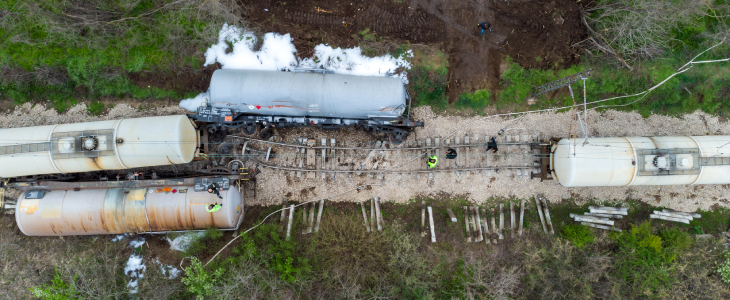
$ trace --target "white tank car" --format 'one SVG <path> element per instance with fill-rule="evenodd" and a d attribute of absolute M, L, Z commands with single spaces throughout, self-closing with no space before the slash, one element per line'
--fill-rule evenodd
<path fill-rule="evenodd" d="M 406 90 L 401 79 L 392 77 L 358 76 L 334 74 L 300 73 L 271 71 L 218 69 L 213 73 L 209 89 L 210 105 L 214 107 L 234 109 L 243 112 L 258 115 L 274 115 L 298 117 L 325 117 L 366 119 L 374 117 L 396 118 L 402 115 L 406 108 Z"/>
<path fill-rule="evenodd" d="M 242 195 L 235 186 L 220 192 L 223 199 L 204 191 L 196 192 L 193 187 L 183 186 L 172 186 L 164 189 L 146 188 L 127 189 L 117 188 L 112 189 L 32 191 L 23 193 L 17 202 L 15 217 L 20 231 L 29 236 L 59 236 L 159 232 L 213 228 L 226 229 L 235 228 L 243 214 L 244 205 Z M 220 209 L 212 213 L 207 211 L 207 206 L 213 203 L 223 204 Z"/>
<path fill-rule="evenodd" d="M 199 145 L 195 127 L 185 115 L 179 115 L 69 124 L 18 128 L 0 129 L 0 177 L 6 178 L 33 175 L 83 172 L 105 170 L 114 170 L 163 165 L 189 163 L 195 155 Z"/>
<path fill-rule="evenodd" d="M 730 183 L 730 136 L 667 136 L 661 137 L 580 138 L 562 139 L 551 148 L 550 161 L 553 178 L 566 187 L 604 186 L 655 185 L 725 184 Z"/>

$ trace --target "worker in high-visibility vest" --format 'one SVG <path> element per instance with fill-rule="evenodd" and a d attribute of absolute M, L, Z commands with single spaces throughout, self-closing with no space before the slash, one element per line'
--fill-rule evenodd
<path fill-rule="evenodd" d="M 217 211 L 222 208 L 222 204 L 214 203 L 216 204 L 211 204 L 207 207 L 207 211 L 212 213 L 216 211 Z"/>
<path fill-rule="evenodd" d="M 436 165 L 438 160 L 436 155 L 429 157 L 428 161 L 427 161 L 429 168 L 434 168 Z"/>

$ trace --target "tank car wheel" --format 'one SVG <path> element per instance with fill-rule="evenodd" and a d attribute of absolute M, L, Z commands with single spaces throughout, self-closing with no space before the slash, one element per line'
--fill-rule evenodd
<path fill-rule="evenodd" d="M 274 134 L 273 130 L 269 128 L 266 128 L 262 130 L 261 131 L 259 134 L 260 138 L 264 140 L 267 140 L 271 138 Z"/>
<path fill-rule="evenodd" d="M 248 123 L 246 124 L 240 128 L 240 131 L 242 134 L 250 136 L 255 134 L 257 129 L 257 125 L 254 123 Z"/>
<path fill-rule="evenodd" d="M 218 149 L 218 153 L 224 155 L 229 155 L 233 153 L 233 145 L 230 143 L 224 143 L 220 145 Z"/>

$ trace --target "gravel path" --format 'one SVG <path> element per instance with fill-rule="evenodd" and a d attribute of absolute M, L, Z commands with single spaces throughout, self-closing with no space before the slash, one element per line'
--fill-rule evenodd
<path fill-rule="evenodd" d="M 483 203 L 495 198 L 529 198 L 541 192 L 552 202 L 574 197 L 579 202 L 587 199 L 616 200 L 631 198 L 655 205 L 686 211 L 716 207 L 730 207 L 727 195 L 728 185 L 610 187 L 565 188 L 552 181 L 543 182 L 515 176 L 495 175 L 491 172 L 474 172 L 458 177 L 454 174 L 441 174 L 432 182 L 427 181 L 426 176 L 385 174 L 383 180 L 363 174 L 359 176 L 338 175 L 336 179 L 308 179 L 289 176 L 289 172 L 282 172 L 263 168 L 258 181 L 257 199 L 249 199 L 247 203 L 266 205 L 279 204 L 284 197 L 294 201 L 313 200 L 339 194 L 360 185 L 371 185 L 361 191 L 345 193 L 332 201 L 361 201 L 375 196 L 402 203 L 419 196 L 440 197 L 464 197 L 476 203 Z M 409 136 L 409 142 L 428 137 L 448 138 L 478 135 L 482 144 L 485 136 L 494 136 L 502 129 L 506 130 L 505 135 L 536 135 L 542 139 L 568 136 L 571 126 L 571 119 L 567 113 L 552 113 L 531 114 L 520 117 L 476 117 L 442 116 L 434 114 L 429 107 L 418 107 L 413 112 L 416 119 L 424 121 L 427 126 L 418 129 Z M 588 111 L 588 130 L 590 136 L 648 136 L 730 134 L 730 124 L 702 112 L 697 112 L 677 118 L 657 115 L 645 119 L 639 113 L 611 111 L 602 112 Z M 125 104 L 116 105 L 107 115 L 93 117 L 87 114 L 85 105 L 81 104 L 62 114 L 39 105 L 34 107 L 28 103 L 0 115 L 0 127 L 20 127 L 150 116 L 181 114 L 186 112 L 175 106 L 160 107 L 142 111 Z M 297 136 L 323 138 L 335 137 L 340 142 L 365 143 L 370 137 L 359 132 L 347 131 L 332 132 L 307 129 L 290 129 L 282 132 L 286 142 Z M 572 133 L 582 135 L 579 124 L 572 122 Z M 415 158 L 407 163 L 420 164 L 421 160 Z M 391 168 L 392 164 L 380 167 Z M 510 152 L 519 153 L 519 149 Z"/>

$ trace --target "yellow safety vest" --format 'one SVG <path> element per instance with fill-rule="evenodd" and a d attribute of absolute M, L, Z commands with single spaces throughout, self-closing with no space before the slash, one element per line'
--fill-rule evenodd
<path fill-rule="evenodd" d="M 217 211 L 223 206 L 219 205 L 215 205 L 212 209 L 208 209 L 206 206 L 207 211 L 212 213 L 213 212 Z"/>
<path fill-rule="evenodd" d="M 428 162 L 429 168 L 434 168 L 436 165 L 438 161 L 437 156 L 431 156 L 430 158 L 429 156 L 429 160 Z M 429 161 L 432 159 L 435 161 L 433 162 Z"/>

